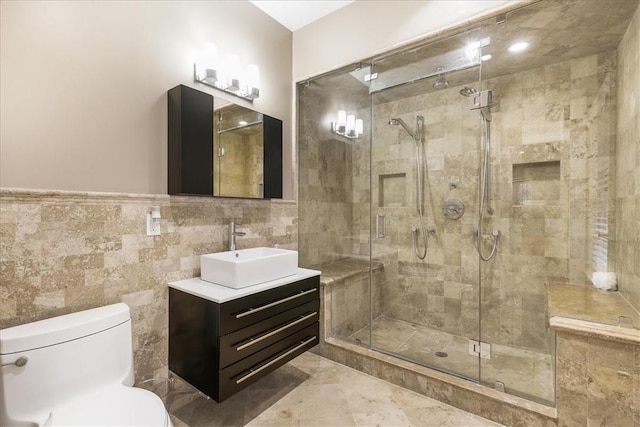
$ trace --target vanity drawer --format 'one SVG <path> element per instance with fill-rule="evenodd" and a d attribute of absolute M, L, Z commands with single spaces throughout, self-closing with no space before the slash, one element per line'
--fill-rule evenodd
<path fill-rule="evenodd" d="M 256 323 L 227 335 L 220 337 L 220 367 L 223 368 L 273 344 L 278 341 L 319 320 L 319 301 L 317 299 L 293 308 L 285 312 L 280 313 L 261 322 Z"/>
<path fill-rule="evenodd" d="M 219 384 L 219 401 L 223 400 L 256 381 L 312 347 L 318 344 L 319 323 L 315 322 L 307 327 L 240 361 L 220 371 Z"/>
<path fill-rule="evenodd" d="M 319 276 L 314 276 L 294 283 L 247 296 L 240 299 L 227 302 L 220 305 L 220 335 L 224 335 L 258 322 L 295 307 L 319 298 Z"/>

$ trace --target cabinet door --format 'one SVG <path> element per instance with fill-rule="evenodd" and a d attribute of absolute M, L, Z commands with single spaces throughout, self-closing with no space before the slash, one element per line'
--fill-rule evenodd
<path fill-rule="evenodd" d="M 263 118 L 264 136 L 264 156 L 264 198 L 282 198 L 283 186 L 283 179 L 282 175 L 283 169 L 283 136 L 282 121 L 264 114 Z"/>
<path fill-rule="evenodd" d="M 202 195 L 213 196 L 213 96 L 193 89 L 180 85 L 168 91 L 168 193 L 178 195 Z"/>

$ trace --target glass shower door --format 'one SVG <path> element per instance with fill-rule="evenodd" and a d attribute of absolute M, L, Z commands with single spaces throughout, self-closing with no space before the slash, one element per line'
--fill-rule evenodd
<path fill-rule="evenodd" d="M 425 46 L 374 63 L 375 78 L 370 83 L 372 120 L 371 164 L 372 278 L 372 316 L 371 345 L 373 349 L 479 382 L 479 360 L 474 343 L 479 341 L 479 261 L 474 245 L 473 229 L 477 226 L 480 121 L 478 113 L 469 109 L 469 90 L 479 90 L 480 70 L 478 52 L 470 54 L 468 47 L 469 33 L 443 42 L 438 46 Z"/>

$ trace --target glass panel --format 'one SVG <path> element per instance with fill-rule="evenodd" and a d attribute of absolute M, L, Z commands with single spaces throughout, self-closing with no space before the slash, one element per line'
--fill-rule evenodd
<path fill-rule="evenodd" d="M 478 305 L 479 301 L 478 258 L 474 248 L 471 232 L 477 221 L 477 196 L 480 123 L 479 112 L 470 110 L 470 97 L 463 95 L 479 89 L 480 67 L 460 67 L 455 60 L 468 43 L 470 35 L 466 34 L 437 44 L 413 50 L 372 64 L 379 77 L 371 85 L 378 85 L 372 96 L 373 116 L 371 199 L 373 221 L 383 216 L 386 222 L 385 233 L 373 232 L 374 261 L 384 265 L 382 273 L 373 275 L 372 284 L 384 297 L 374 316 L 372 331 L 372 347 L 414 362 L 479 381 L 479 357 L 470 354 L 470 340 L 479 340 Z M 431 77 L 405 84 L 399 84 L 403 79 L 417 77 L 420 71 Z M 431 67 L 423 68 L 426 63 L 439 64 L 445 71 L 434 74 Z M 394 88 L 381 90 L 380 79 Z M 446 217 L 443 208 L 446 201 L 451 209 Z"/>
<path fill-rule="evenodd" d="M 424 45 L 389 56 L 374 63 L 375 79 L 371 80 L 371 93 L 431 77 L 440 77 L 430 82 L 443 90 L 448 85 L 457 86 L 459 81 L 451 81 L 453 72 L 474 68 L 480 64 L 481 48 L 490 43 L 490 38 L 481 39 L 479 29 L 473 29 L 459 35 L 445 39 L 433 44 Z M 458 74 L 459 78 L 466 74 Z M 448 78 L 442 78 L 447 73 Z"/>
<path fill-rule="evenodd" d="M 321 269 L 323 281 L 331 292 L 330 311 L 331 336 L 368 346 L 370 315 L 369 205 L 370 112 L 368 86 L 360 75 L 365 70 L 348 67 L 318 78 L 307 84 L 298 84 L 299 209 L 299 246 L 300 266 Z M 362 120 L 363 133 L 357 137 L 343 136 L 352 134 L 346 130 L 349 115 L 354 126 Z M 344 116 L 344 123 L 337 123 L 339 116 Z M 381 299 L 377 293 L 374 300 Z"/>

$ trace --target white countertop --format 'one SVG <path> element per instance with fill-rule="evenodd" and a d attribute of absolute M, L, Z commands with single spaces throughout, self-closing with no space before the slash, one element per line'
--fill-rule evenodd
<path fill-rule="evenodd" d="M 218 303 L 222 303 L 253 294 L 285 285 L 312 277 L 321 275 L 320 271 L 301 268 L 298 268 L 298 273 L 287 277 L 243 288 L 236 289 L 201 280 L 200 278 L 193 278 L 169 283 L 169 287 Z"/>

